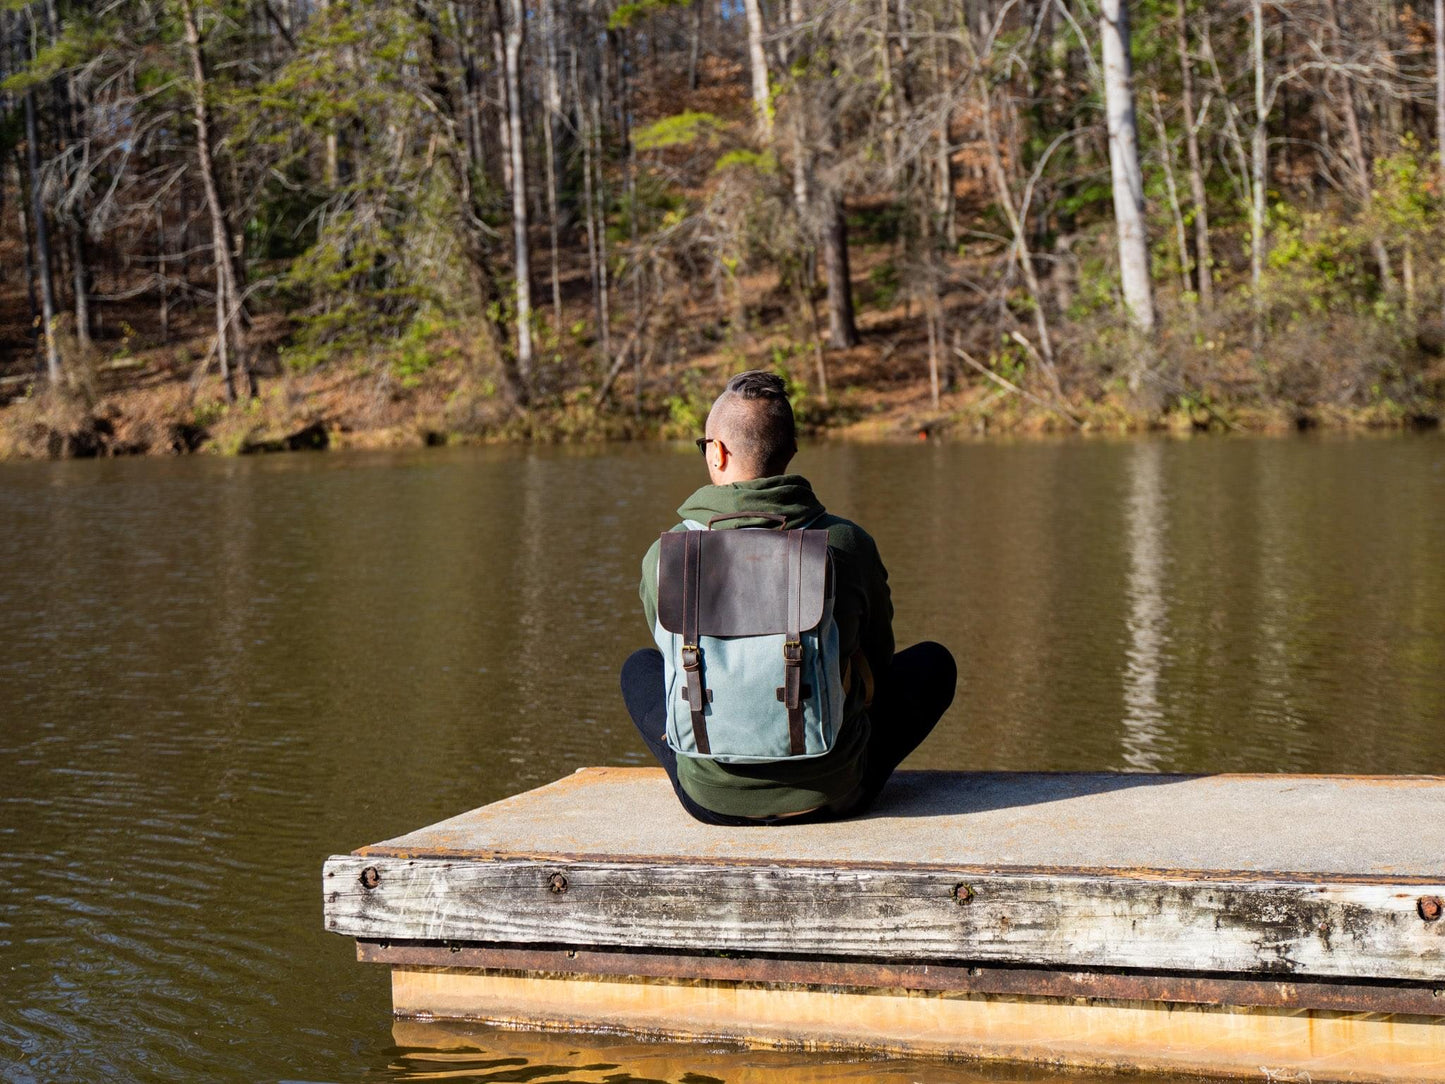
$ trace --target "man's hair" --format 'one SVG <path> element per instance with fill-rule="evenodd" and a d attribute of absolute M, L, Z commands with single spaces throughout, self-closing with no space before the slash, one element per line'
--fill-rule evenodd
<path fill-rule="evenodd" d="M 721 412 L 719 419 L 721 434 L 729 448 L 754 475 L 761 477 L 783 473 L 796 451 L 795 421 L 784 380 L 774 373 L 752 370 L 735 375 L 728 382 L 714 409 Z"/>

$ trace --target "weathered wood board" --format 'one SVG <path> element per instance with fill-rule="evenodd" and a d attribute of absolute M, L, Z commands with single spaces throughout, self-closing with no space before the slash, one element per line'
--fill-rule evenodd
<path fill-rule="evenodd" d="M 986 873 L 978 870 L 818 869 L 812 868 L 630 864 L 533 860 L 471 862 L 448 858 L 344 857 L 332 858 L 325 870 L 328 929 L 366 939 L 615 946 L 641 949 L 789 953 L 903 960 L 961 960 L 1222 973 L 1245 972 L 1445 981 L 1445 922 L 1424 922 L 1417 910 L 1421 894 L 1445 897 L 1445 885 L 1332 884 L 1027 873 Z"/>

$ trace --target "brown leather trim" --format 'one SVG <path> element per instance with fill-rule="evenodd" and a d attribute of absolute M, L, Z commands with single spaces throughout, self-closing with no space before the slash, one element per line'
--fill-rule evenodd
<path fill-rule="evenodd" d="M 701 533 L 690 531 L 685 535 L 683 588 L 684 616 L 684 642 L 682 656 L 692 727 L 697 751 L 705 755 L 711 752 L 705 717 L 707 697 L 703 686 L 702 655 L 699 645 L 699 587 L 702 577 L 702 562 Z"/>
<path fill-rule="evenodd" d="M 803 632 L 819 627 L 824 612 L 830 564 L 826 530 L 804 530 L 797 532 L 745 529 L 731 529 L 712 532 L 665 532 L 660 539 L 657 618 L 664 630 L 686 636 L 687 622 L 683 587 L 692 568 L 687 555 L 693 545 L 700 556 L 698 634 L 718 637 L 786 633 L 790 607 L 788 548 L 791 533 L 803 536 L 798 625 Z"/>
<path fill-rule="evenodd" d="M 790 752 L 794 757 L 805 753 L 805 734 L 801 695 L 801 681 L 803 650 L 801 642 L 800 616 L 803 590 L 803 558 L 804 530 L 788 531 L 787 578 L 787 602 L 786 637 L 783 649 L 785 702 L 788 717 Z"/>

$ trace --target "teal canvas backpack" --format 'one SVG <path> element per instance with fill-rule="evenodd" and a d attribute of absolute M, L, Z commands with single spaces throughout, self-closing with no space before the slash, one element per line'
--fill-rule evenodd
<path fill-rule="evenodd" d="M 662 533 L 659 558 L 657 622 L 653 634 L 665 661 L 668 743 L 679 755 L 735 763 L 762 763 L 824 756 L 833 747 L 843 716 L 838 634 L 833 618 L 833 583 L 826 529 L 785 529 L 783 516 L 758 513 L 734 513 L 711 518 L 706 526 L 686 520 L 687 530 Z M 712 530 L 714 524 L 730 519 L 775 520 L 779 527 Z"/>

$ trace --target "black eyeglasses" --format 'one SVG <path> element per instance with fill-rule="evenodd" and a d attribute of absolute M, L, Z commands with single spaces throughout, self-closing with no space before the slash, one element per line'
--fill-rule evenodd
<path fill-rule="evenodd" d="M 701 437 L 696 439 L 695 443 L 700 453 L 706 455 L 708 444 L 715 442 L 716 438 Z"/>

